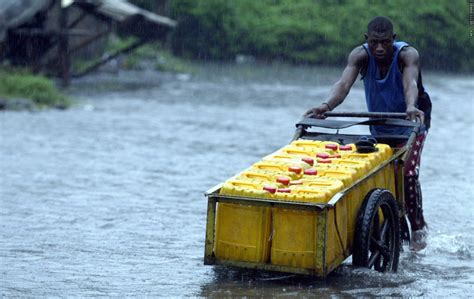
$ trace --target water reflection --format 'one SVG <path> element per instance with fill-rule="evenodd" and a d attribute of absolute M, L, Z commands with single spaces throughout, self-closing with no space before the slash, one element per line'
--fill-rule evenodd
<path fill-rule="evenodd" d="M 327 278 L 318 278 L 309 276 L 297 275 L 274 272 L 239 269 L 221 266 L 214 266 L 214 276 L 212 281 L 202 286 L 200 296 L 209 297 L 234 296 L 241 297 L 250 296 L 262 297 L 271 296 L 275 297 L 284 296 L 296 296 L 325 297 L 329 296 L 344 297 L 351 297 L 370 296 L 376 294 L 384 294 L 392 296 L 406 296 L 407 292 L 402 292 L 401 287 L 408 285 L 414 282 L 415 278 L 407 277 L 401 274 L 387 273 L 383 274 L 364 269 L 356 269 L 346 263 L 332 272 Z M 416 295 L 416 292 L 412 292 L 411 295 Z"/>

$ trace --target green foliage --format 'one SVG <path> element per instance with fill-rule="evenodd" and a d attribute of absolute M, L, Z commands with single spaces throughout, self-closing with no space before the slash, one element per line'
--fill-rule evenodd
<path fill-rule="evenodd" d="M 187 72 L 191 71 L 189 64 L 186 64 L 183 60 L 172 55 L 169 50 L 164 50 L 161 44 L 157 42 L 158 43 L 148 43 L 140 47 L 134 51 L 127 55 L 125 63 L 127 68 L 140 68 L 140 63 L 144 62 L 148 64 L 153 66 L 153 68 L 160 71 L 177 72 Z"/>
<path fill-rule="evenodd" d="M 328 64 L 343 64 L 351 49 L 365 42 L 364 35 L 368 21 L 378 15 L 385 15 L 393 20 L 398 39 L 407 41 L 420 51 L 423 66 L 440 69 L 474 71 L 474 60 L 470 57 L 474 51 L 474 38 L 470 36 L 468 20 L 469 8 L 465 0 L 416 1 L 402 0 L 397 1 L 377 0 L 330 1 L 326 0 L 241 0 L 237 1 L 215 0 L 173 0 L 171 4 L 172 17 L 180 22 L 174 33 L 172 41 L 174 52 L 183 56 L 201 59 L 233 59 L 236 54 L 252 55 L 262 59 L 275 60 L 285 60 L 297 63 Z"/>
<path fill-rule="evenodd" d="M 34 75 L 26 71 L 20 70 L 4 69 L 0 69 L 0 97 L 8 99 L 20 98 L 32 100 L 37 107 L 53 107 L 64 108 L 70 105 L 71 103 L 70 99 L 58 91 L 58 90 L 52 81 L 42 76 Z"/>
<path fill-rule="evenodd" d="M 186 57 L 189 56 L 204 59 L 226 59 L 236 56 L 238 47 L 234 44 L 237 42 L 239 30 L 236 26 L 237 18 L 234 4 L 228 1 L 214 0 L 199 1 L 187 0 L 172 2 L 173 18 L 180 20 L 180 26 L 175 29 L 174 36 L 179 42 L 173 44 L 174 53 L 178 53 Z"/>

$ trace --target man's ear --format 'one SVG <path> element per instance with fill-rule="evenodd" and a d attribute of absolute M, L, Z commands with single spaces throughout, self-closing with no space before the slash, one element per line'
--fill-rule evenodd
<path fill-rule="evenodd" d="M 394 41 L 396 38 L 396 34 L 394 33 L 392 37 Z"/>
<path fill-rule="evenodd" d="M 364 35 L 366 42 L 368 38 L 368 34 L 366 32 Z"/>

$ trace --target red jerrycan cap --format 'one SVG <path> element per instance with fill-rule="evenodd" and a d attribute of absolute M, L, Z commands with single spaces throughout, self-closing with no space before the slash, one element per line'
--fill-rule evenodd
<path fill-rule="evenodd" d="M 290 178 L 284 177 L 277 177 L 276 180 L 276 182 L 280 183 L 284 185 L 289 185 L 290 181 Z"/>
<path fill-rule="evenodd" d="M 288 169 L 288 171 L 293 172 L 297 174 L 299 174 L 303 171 L 302 167 L 298 166 L 290 166 Z"/>
<path fill-rule="evenodd" d="M 304 171 L 304 174 L 307 175 L 317 175 L 317 173 L 318 173 L 316 169 L 308 169 Z"/>
<path fill-rule="evenodd" d="M 329 157 L 331 158 L 341 158 L 341 155 L 339 154 L 334 154 Z"/>
<path fill-rule="evenodd" d="M 325 148 L 333 150 L 337 150 L 338 146 L 337 144 L 327 144 L 326 143 Z"/>
<path fill-rule="evenodd" d="M 312 166 L 314 165 L 314 159 L 310 157 L 305 157 L 301 159 L 303 161 L 308 164 Z"/>
<path fill-rule="evenodd" d="M 263 189 L 264 190 L 268 192 L 274 194 L 272 193 L 276 193 L 277 189 L 276 187 L 270 186 L 264 186 Z"/>
<path fill-rule="evenodd" d="M 340 147 L 339 145 L 339 150 L 344 151 L 352 151 L 352 147 L 349 145 L 341 145 Z"/>
<path fill-rule="evenodd" d="M 319 153 L 315 156 L 318 158 L 326 159 L 330 157 L 330 155 L 326 153 Z"/>
<path fill-rule="evenodd" d="M 282 189 L 278 189 L 277 192 L 284 193 L 291 193 L 291 189 L 287 188 L 280 188 Z"/>

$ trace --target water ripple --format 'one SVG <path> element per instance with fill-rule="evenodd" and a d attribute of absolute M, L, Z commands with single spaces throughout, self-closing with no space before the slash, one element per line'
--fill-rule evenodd
<path fill-rule="evenodd" d="M 113 78 L 92 77 L 75 85 L 79 105 L 68 111 L 44 111 L 36 113 L 4 112 L 0 114 L 0 170 L 0 295 L 8 297 L 95 296 L 172 296 L 301 297 L 420 296 L 432 297 L 463 296 L 472 292 L 474 269 L 472 255 L 474 243 L 472 164 L 474 153 L 471 145 L 473 121 L 472 101 L 467 101 L 474 87 L 474 79 L 440 74 L 425 74 L 426 86 L 434 101 L 433 123 L 424 152 L 421 174 L 425 214 L 430 227 L 428 249 L 415 253 L 405 250 L 402 254 L 398 274 L 384 274 L 351 267 L 349 259 L 325 280 L 273 273 L 204 266 L 202 262 L 207 207 L 203 192 L 245 168 L 288 142 L 302 113 L 323 99 L 340 70 L 275 66 L 241 66 L 208 65 L 200 67 L 195 77 L 178 80 L 173 75 L 139 74 L 120 75 L 118 80 L 132 80 L 112 92 L 105 92 L 97 82 L 110 82 Z M 364 110 L 363 89 L 359 81 L 340 110 Z"/>

